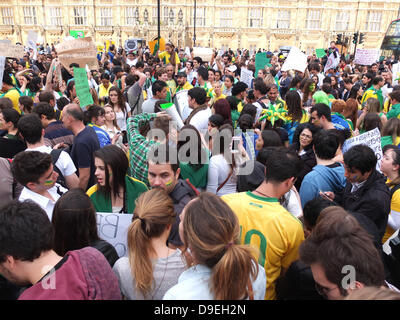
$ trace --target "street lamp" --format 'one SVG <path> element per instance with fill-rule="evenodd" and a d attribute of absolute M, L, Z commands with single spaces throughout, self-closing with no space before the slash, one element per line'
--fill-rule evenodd
<path fill-rule="evenodd" d="M 157 0 L 157 16 L 158 32 L 158 41 L 160 38 L 160 0 Z"/>
<path fill-rule="evenodd" d="M 196 39 L 196 0 L 194 0 L 194 28 L 193 43 L 193 47 L 195 47 Z"/>

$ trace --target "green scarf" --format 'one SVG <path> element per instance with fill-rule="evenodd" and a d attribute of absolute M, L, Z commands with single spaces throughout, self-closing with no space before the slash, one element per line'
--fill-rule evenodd
<path fill-rule="evenodd" d="M 372 86 L 366 91 L 370 90 L 374 92 L 374 93 L 377 97 L 381 105 L 382 108 L 384 105 L 384 101 L 382 91 L 381 89 L 376 89 Z"/>

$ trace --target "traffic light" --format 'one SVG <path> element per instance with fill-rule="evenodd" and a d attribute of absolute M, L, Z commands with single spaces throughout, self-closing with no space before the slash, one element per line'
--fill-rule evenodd
<path fill-rule="evenodd" d="M 362 44 L 364 41 L 365 34 L 364 33 L 360 33 L 359 38 L 359 44 Z"/>
<path fill-rule="evenodd" d="M 338 34 L 337 37 L 337 41 L 336 42 L 337 44 L 341 44 L 342 42 L 342 34 Z"/>
<path fill-rule="evenodd" d="M 357 32 L 353 34 L 353 44 L 357 44 L 358 40 L 358 32 Z"/>

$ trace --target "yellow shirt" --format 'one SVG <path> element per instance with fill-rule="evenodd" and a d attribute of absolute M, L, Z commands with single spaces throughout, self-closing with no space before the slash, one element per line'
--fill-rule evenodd
<path fill-rule="evenodd" d="M 285 209 L 276 198 L 267 198 L 258 196 L 250 192 L 244 192 L 225 195 L 221 197 L 230 207 L 238 217 L 240 226 L 240 243 L 247 244 L 256 249 L 255 254 L 259 264 L 265 268 L 267 280 L 266 294 L 265 299 L 273 301 L 276 297 L 275 287 L 276 281 L 281 274 L 283 270 L 287 270 L 292 262 L 298 259 L 298 250 L 300 245 L 304 240 L 304 233 L 302 223 Z"/>
<path fill-rule="evenodd" d="M 12 101 L 13 107 L 16 110 L 21 114 L 21 111 L 19 107 L 19 99 L 21 95 L 20 94 L 18 90 L 14 88 L 13 88 L 9 90 L 2 96 L 4 98 L 8 98 Z"/>
<path fill-rule="evenodd" d="M 164 52 L 159 53 L 158 57 L 165 63 L 163 64 L 168 64 L 170 63 L 170 59 L 171 55 L 166 51 L 162 51 Z M 180 60 L 178 55 L 175 51 L 175 60 L 176 64 L 179 64 L 180 62 Z"/>
<path fill-rule="evenodd" d="M 107 97 L 109 96 L 109 92 L 112 86 L 111 87 L 111 83 L 108 87 L 109 88 L 105 88 L 103 84 L 100 84 L 99 89 L 99 99 L 103 97 Z M 106 105 L 104 104 L 106 103 L 101 103 L 102 106 Z"/>
<path fill-rule="evenodd" d="M 218 97 L 214 96 L 215 98 L 215 102 L 221 99 L 226 99 L 226 95 L 222 94 Z"/>
<path fill-rule="evenodd" d="M 391 212 L 388 214 L 390 214 L 393 212 L 400 213 L 400 189 L 399 189 L 395 191 L 391 199 Z M 394 230 L 388 225 L 386 229 L 385 233 L 382 239 L 382 244 L 386 242 L 393 234 L 396 230 Z M 386 183 L 390 183 L 389 179 Z"/>

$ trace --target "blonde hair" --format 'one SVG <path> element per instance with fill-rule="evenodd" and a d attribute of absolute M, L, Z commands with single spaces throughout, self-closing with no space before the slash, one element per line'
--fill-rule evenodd
<path fill-rule="evenodd" d="M 226 203 L 217 196 L 208 192 L 203 192 L 185 208 L 185 214 L 183 222 L 183 232 L 184 252 L 190 247 L 190 251 L 195 261 L 212 269 L 210 283 L 210 289 L 216 300 L 233 300 L 242 299 L 250 295 L 250 289 L 247 285 L 258 275 L 258 264 L 253 255 L 249 246 L 239 244 L 239 225 L 237 217 Z"/>
<path fill-rule="evenodd" d="M 172 200 L 164 190 L 156 188 L 141 194 L 137 200 L 133 220 L 129 228 L 127 237 L 128 241 L 129 260 L 132 274 L 136 288 L 145 296 L 151 291 L 154 278 L 153 273 L 153 266 L 150 257 L 150 252 L 155 252 L 149 239 L 161 236 L 168 226 L 172 224 L 175 220 L 174 206 Z"/>

